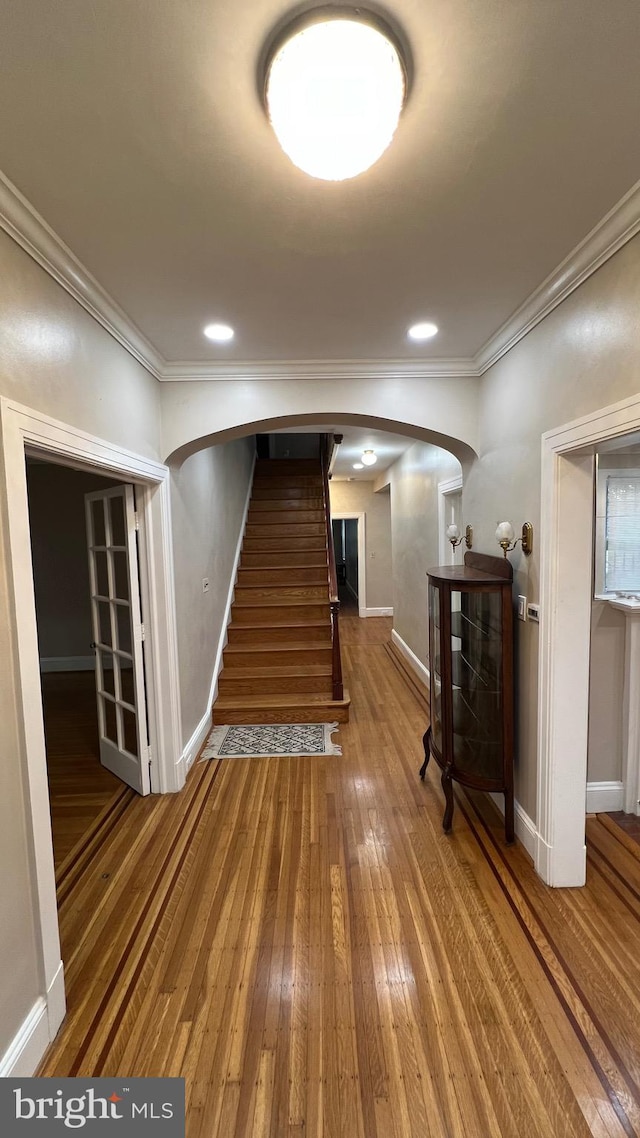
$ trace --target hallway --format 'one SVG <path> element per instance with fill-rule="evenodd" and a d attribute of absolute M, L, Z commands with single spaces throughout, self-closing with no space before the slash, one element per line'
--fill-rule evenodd
<path fill-rule="evenodd" d="M 551 891 L 542 886 L 521 847 L 505 848 L 491 808 L 459 795 L 452 836 L 441 833 L 442 796 L 433 764 L 423 786 L 418 777 L 425 712 L 388 655 L 389 618 L 362 620 L 347 614 L 344 621 L 345 678 L 353 697 L 351 722 L 339 729 L 343 758 L 224 760 L 195 766 L 180 797 L 118 798 L 116 826 L 100 825 L 59 887 L 69 1015 L 39 1073 L 49 1075 L 182 1075 L 187 1079 L 188 1138 L 414 1138 L 616 1138 L 640 1133 L 640 982 L 636 963 L 640 909 L 640 859 L 599 820 L 590 821 L 589 885 L 583 890 Z"/>

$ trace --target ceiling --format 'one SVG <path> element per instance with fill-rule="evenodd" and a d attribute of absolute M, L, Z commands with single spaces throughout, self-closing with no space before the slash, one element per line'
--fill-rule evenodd
<path fill-rule="evenodd" d="M 316 434 L 321 433 L 342 436 L 342 441 L 335 450 L 332 468 L 332 478 L 337 481 L 347 480 L 375 481 L 381 473 L 393 465 L 409 447 L 413 446 L 417 440 L 411 437 L 373 430 L 356 428 L 335 423 L 331 424 L 314 425 L 310 427 L 300 426 L 273 431 L 272 434 Z M 377 456 L 376 464 L 359 471 L 353 470 L 353 463 L 358 462 L 365 449 L 373 449 Z"/>
<path fill-rule="evenodd" d="M 384 360 L 471 357 L 636 181 L 640 168 L 640 88 L 637 65 L 640 36 L 640 4 L 624 0 L 390 0 L 386 9 L 410 45 L 414 77 L 408 102 L 392 147 L 368 173 L 345 183 L 316 182 L 295 169 L 281 152 L 262 111 L 257 82 L 258 63 L 266 41 L 289 10 L 284 0 L 70 0 L 4 4 L 0 52 L 0 168 L 167 361 Z M 213 319 L 229 322 L 237 331 L 233 345 L 216 347 L 202 337 L 202 327 Z M 409 345 L 405 329 L 419 319 L 436 320 L 441 333 L 426 345 Z"/>

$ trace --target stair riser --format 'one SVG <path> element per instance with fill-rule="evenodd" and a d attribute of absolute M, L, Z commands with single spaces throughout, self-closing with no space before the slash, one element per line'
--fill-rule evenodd
<path fill-rule="evenodd" d="M 299 649 L 289 649 L 266 651 L 261 651 L 264 645 L 256 644 L 254 651 L 238 653 L 225 650 L 223 658 L 224 670 L 236 674 L 248 669 L 275 667 L 281 666 L 288 668 L 298 666 L 303 671 L 306 665 L 322 665 L 331 669 L 332 659 L 332 650 L 330 642 L 317 642 L 310 649 L 301 645 Z"/>
<path fill-rule="evenodd" d="M 223 673 L 220 677 L 219 684 L 219 695 L 243 695 L 259 696 L 265 694 L 309 693 L 324 694 L 330 699 L 332 694 L 332 682 L 331 677 L 306 676 L 292 677 L 249 677 L 245 678 L 235 673 L 227 676 Z"/>
<path fill-rule="evenodd" d="M 259 525 L 267 527 L 273 525 L 283 525 L 296 526 L 307 524 L 324 525 L 324 515 L 322 511 L 315 510 L 303 511 L 289 511 L 285 510 L 272 512 L 250 510 L 248 518 L 248 525 L 254 527 Z"/>
<path fill-rule="evenodd" d="M 282 642 L 288 643 L 313 644 L 320 643 L 325 644 L 331 642 L 331 635 L 330 624 L 323 625 L 291 627 L 286 625 L 264 628 L 238 625 L 228 630 L 229 644 L 250 644 L 261 645 Z"/>
<path fill-rule="evenodd" d="M 305 473 L 310 472 L 318 474 L 320 470 L 320 461 L 318 457 L 313 458 L 282 458 L 278 459 L 274 458 L 258 458 L 255 465 L 256 474 L 265 472 L 268 474 L 275 471 L 283 470 L 286 472 Z"/>
<path fill-rule="evenodd" d="M 242 550 L 242 558 L 244 563 L 245 554 L 250 553 L 258 554 L 264 552 L 278 553 L 286 559 L 285 563 L 291 561 L 293 555 L 297 556 L 298 552 L 312 553 L 315 557 L 322 556 L 326 565 L 326 537 L 317 535 L 292 537 L 283 538 L 281 535 L 268 537 L 253 536 L 245 534 Z"/>
<path fill-rule="evenodd" d="M 281 538 L 287 542 L 309 536 L 316 537 L 322 537 L 325 533 L 324 523 L 300 523 L 294 524 L 288 523 L 264 525 L 248 522 L 245 531 L 246 539 L 270 540 L 276 538 Z"/>
<path fill-rule="evenodd" d="M 321 498 L 313 497 L 298 499 L 280 495 L 272 499 L 251 497 L 250 514 L 254 513 L 258 515 L 265 513 L 285 511 L 295 514 L 311 511 L 323 511 L 323 503 Z"/>
<path fill-rule="evenodd" d="M 269 589 L 280 586 L 293 587 L 308 585 L 323 585 L 327 588 L 327 566 L 289 568 L 285 565 L 277 568 L 260 567 L 254 569 L 242 567 L 238 570 L 237 588 L 246 588 L 253 586 Z"/>
<path fill-rule="evenodd" d="M 232 608 L 232 622 L 243 625 L 260 626 L 260 625 L 297 623 L 304 624 L 308 622 L 323 621 L 329 622 L 330 616 L 329 604 L 318 604 L 298 605 L 293 603 L 282 605 L 255 605 L 247 606 L 234 604 Z"/>
<path fill-rule="evenodd" d="M 302 490 L 310 490 L 321 496 L 323 487 L 323 479 L 319 474 L 306 473 L 298 475 L 284 471 L 274 471 L 270 473 L 260 471 L 254 476 L 253 489 L 274 488 L 296 488 Z"/>
<path fill-rule="evenodd" d="M 229 710 L 214 708 L 212 721 L 214 725 L 225 724 L 261 724 L 286 723 L 349 722 L 349 707 L 332 708 L 319 706 L 306 709 L 293 708 L 289 710 L 285 708 L 271 709 L 249 709 Z"/>
<path fill-rule="evenodd" d="M 278 552 L 268 551 L 251 552 L 243 546 L 240 571 L 277 570 L 297 575 L 298 571 L 290 568 L 292 561 L 298 566 L 305 566 L 314 571 L 321 572 L 326 579 L 327 573 L 327 560 L 324 546 L 317 550 L 282 551 Z"/>
<path fill-rule="evenodd" d="M 240 586 L 235 587 L 234 604 L 245 605 L 254 605 L 259 603 L 285 605 L 291 602 L 311 601 L 326 602 L 328 598 L 328 583 L 322 585 L 306 584 L 296 585 L 278 585 L 247 588 Z"/>
<path fill-rule="evenodd" d="M 297 486 L 273 483 L 269 480 L 263 480 L 253 484 L 251 506 L 263 500 L 267 501 L 292 500 L 300 501 L 303 508 L 310 508 L 305 504 L 310 501 L 322 502 L 320 487 L 316 488 L 312 486 Z"/>

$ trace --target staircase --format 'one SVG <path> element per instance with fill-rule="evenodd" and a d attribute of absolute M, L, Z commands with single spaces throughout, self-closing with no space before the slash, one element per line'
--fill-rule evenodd
<path fill-rule="evenodd" d="M 337 633 L 337 605 L 331 606 L 329 560 L 333 555 L 328 520 L 328 482 L 320 460 L 257 460 L 235 592 L 213 717 L 213 724 L 290 723 L 349 721 L 349 696 L 336 685 L 336 648 L 340 673 Z"/>

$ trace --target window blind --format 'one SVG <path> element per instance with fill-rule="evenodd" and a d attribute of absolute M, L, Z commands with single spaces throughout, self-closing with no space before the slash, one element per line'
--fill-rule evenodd
<path fill-rule="evenodd" d="M 606 497 L 605 592 L 640 592 L 640 477 L 619 475 L 610 475 L 606 481 Z"/>

